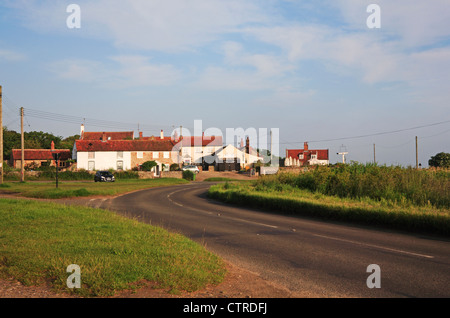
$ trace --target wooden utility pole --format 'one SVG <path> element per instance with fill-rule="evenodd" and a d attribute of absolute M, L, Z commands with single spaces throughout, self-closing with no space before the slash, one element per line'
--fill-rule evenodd
<path fill-rule="evenodd" d="M 3 131 L 2 112 L 2 86 L 0 86 L 0 184 L 3 184 Z"/>
<path fill-rule="evenodd" d="M 24 161 L 25 163 L 24 156 L 24 127 L 23 123 L 24 115 L 24 111 L 23 107 L 20 108 L 21 124 L 21 182 L 24 182 Z"/>
<path fill-rule="evenodd" d="M 376 163 L 376 155 L 375 142 L 373 145 L 374 162 L 375 165 Z"/>
<path fill-rule="evenodd" d="M 416 135 L 415 139 L 415 143 L 416 155 L 416 169 L 418 169 L 418 139 Z"/>

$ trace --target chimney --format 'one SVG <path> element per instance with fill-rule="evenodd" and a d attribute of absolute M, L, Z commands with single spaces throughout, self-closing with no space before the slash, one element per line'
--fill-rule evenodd
<path fill-rule="evenodd" d="M 304 151 L 307 151 L 308 149 L 308 143 L 306 142 L 304 142 Z"/>
<path fill-rule="evenodd" d="M 80 133 L 80 139 L 84 139 L 84 124 L 81 124 Z"/>
<path fill-rule="evenodd" d="M 106 132 L 103 132 L 102 135 L 102 141 L 106 141 Z"/>
<path fill-rule="evenodd" d="M 51 150 L 55 150 L 55 145 L 53 140 L 51 143 Z"/>
<path fill-rule="evenodd" d="M 162 129 L 161 128 L 160 137 L 162 139 L 164 139 L 164 134 Z"/>
<path fill-rule="evenodd" d="M 249 154 L 250 152 L 249 138 L 247 135 L 246 144 L 246 153 Z"/>
<path fill-rule="evenodd" d="M 141 139 L 142 141 L 143 137 L 143 132 L 139 132 L 139 139 Z"/>

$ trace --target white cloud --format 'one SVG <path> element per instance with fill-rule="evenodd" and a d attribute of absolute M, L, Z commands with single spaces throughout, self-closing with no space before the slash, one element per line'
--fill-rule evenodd
<path fill-rule="evenodd" d="M 109 62 L 99 62 L 90 60 L 70 59 L 59 61 L 52 64 L 50 68 L 60 78 L 110 87 L 132 87 L 155 86 L 163 86 L 173 84 L 180 78 L 181 74 L 172 65 L 164 64 L 152 64 L 147 57 L 134 55 L 136 56 L 116 56 L 109 58 Z"/>
<path fill-rule="evenodd" d="M 22 61 L 26 59 L 26 57 L 24 54 L 17 52 L 9 50 L 4 49 L 0 49 L 0 61 L 3 60 L 10 62 Z"/>
<path fill-rule="evenodd" d="M 252 54 L 245 52 L 242 44 L 235 42 L 228 41 L 223 46 L 224 49 L 225 63 L 232 66 L 241 66 L 245 67 L 250 66 L 256 71 L 255 76 L 272 77 L 282 76 L 288 72 L 295 70 L 295 65 L 288 62 L 283 56 L 271 54 Z"/>
<path fill-rule="evenodd" d="M 81 7 L 81 29 L 77 31 L 80 36 L 85 36 L 103 40 L 111 41 L 119 48 L 153 50 L 169 52 L 177 52 L 189 50 L 194 50 L 198 47 L 221 38 L 225 34 L 230 34 L 238 31 L 240 27 L 249 23 L 256 23 L 268 21 L 268 14 L 252 0 L 192 0 L 188 1 L 182 0 L 104 0 L 94 1 L 80 0 L 76 2 Z M 38 32 L 67 33 L 66 19 L 69 15 L 66 11 L 66 6 L 70 3 L 56 2 L 52 0 L 31 1 L 19 0 L 6 2 L 5 5 L 16 9 L 23 23 L 28 27 Z"/>

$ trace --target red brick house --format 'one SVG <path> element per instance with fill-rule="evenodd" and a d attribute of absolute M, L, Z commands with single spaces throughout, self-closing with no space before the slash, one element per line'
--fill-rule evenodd
<path fill-rule="evenodd" d="M 295 166 L 316 165 L 329 165 L 329 149 L 309 149 L 307 141 L 306 143 L 305 141 L 303 149 L 286 149 L 286 153 L 285 166 Z"/>
<path fill-rule="evenodd" d="M 54 149 L 54 143 L 52 142 L 51 149 L 24 149 L 24 166 L 33 166 L 37 167 L 46 166 L 54 166 L 56 165 L 55 161 L 53 157 L 53 153 L 59 153 L 60 157 L 58 163 L 59 167 L 67 167 L 67 160 L 72 159 L 71 150 L 67 149 Z M 10 165 L 14 168 L 21 168 L 22 153 L 21 149 L 12 149 L 12 153 L 10 159 Z"/>

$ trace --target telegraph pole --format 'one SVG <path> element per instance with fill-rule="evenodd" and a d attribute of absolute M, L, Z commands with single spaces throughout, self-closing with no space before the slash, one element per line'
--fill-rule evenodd
<path fill-rule="evenodd" d="M 24 182 L 24 142 L 24 127 L 23 123 L 24 115 L 24 111 L 23 107 L 20 108 L 21 124 L 21 182 Z"/>
<path fill-rule="evenodd" d="M 373 145 L 374 160 L 374 164 L 376 164 L 376 155 L 375 142 Z"/>
<path fill-rule="evenodd" d="M 0 176 L 1 174 L 0 180 L 0 184 L 3 184 L 3 131 L 2 112 L 2 87 L 0 84 Z"/>
<path fill-rule="evenodd" d="M 418 139 L 416 135 L 415 139 L 415 143 L 416 155 L 416 169 L 418 169 Z"/>

